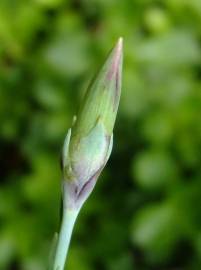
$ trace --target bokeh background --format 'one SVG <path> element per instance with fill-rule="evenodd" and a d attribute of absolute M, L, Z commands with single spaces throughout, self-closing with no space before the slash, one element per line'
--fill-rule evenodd
<path fill-rule="evenodd" d="M 66 270 L 184 270 L 201 270 L 201 92 L 201 0 L 126 0 L 122 1 L 108 0 L 0 0 L 0 184 L 0 270 L 43 270 L 46 266 L 53 233 L 59 228 L 60 184 L 61 173 L 59 163 L 59 158 L 65 135 L 89 81 L 119 36 L 123 36 L 125 40 L 125 49 L 122 98 L 115 130 L 114 145 L 112 156 L 93 193 L 83 208 L 74 232 Z"/>

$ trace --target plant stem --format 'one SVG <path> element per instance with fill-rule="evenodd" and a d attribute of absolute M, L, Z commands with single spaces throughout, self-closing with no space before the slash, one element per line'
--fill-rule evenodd
<path fill-rule="evenodd" d="M 53 270 L 63 270 L 65 266 L 66 257 L 67 255 L 71 237 L 73 229 L 79 210 L 73 210 L 64 208 L 63 213 L 62 222 L 57 245 L 56 250 L 53 266 Z"/>

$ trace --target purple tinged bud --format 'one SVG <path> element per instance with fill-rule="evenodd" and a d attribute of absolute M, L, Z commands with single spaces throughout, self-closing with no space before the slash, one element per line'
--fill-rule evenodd
<path fill-rule="evenodd" d="M 65 207 L 73 209 L 74 208 L 80 208 L 90 194 L 95 184 L 111 153 L 113 141 L 113 130 L 120 98 L 121 88 L 122 60 L 123 56 L 123 40 L 121 37 L 114 48 L 110 53 L 104 64 L 95 78 L 94 78 L 87 91 L 77 116 L 73 121 L 73 127 L 69 130 L 64 143 L 62 159 L 64 186 L 64 195 Z"/>

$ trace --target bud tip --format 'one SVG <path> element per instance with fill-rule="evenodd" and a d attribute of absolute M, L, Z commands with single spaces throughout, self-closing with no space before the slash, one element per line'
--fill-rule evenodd
<path fill-rule="evenodd" d="M 115 53 L 115 57 L 118 64 L 121 57 L 123 49 L 123 37 L 119 37 L 118 41 L 117 42 L 115 50 L 116 52 Z"/>
<path fill-rule="evenodd" d="M 112 79 L 114 74 L 118 73 L 119 65 L 122 57 L 123 47 L 123 39 L 124 38 L 120 37 L 117 42 L 113 50 L 112 63 L 108 73 L 107 77 L 110 81 Z"/>
<path fill-rule="evenodd" d="M 118 50 L 118 51 L 122 51 L 123 45 L 123 37 L 119 37 L 117 44 Z"/>

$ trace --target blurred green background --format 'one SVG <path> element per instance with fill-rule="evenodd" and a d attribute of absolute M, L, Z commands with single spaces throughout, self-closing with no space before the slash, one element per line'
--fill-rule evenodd
<path fill-rule="evenodd" d="M 201 270 L 201 93 L 201 0 L 126 0 L 122 1 L 108 0 L 0 0 L 0 173 L 0 270 L 44 270 L 46 265 L 53 233 L 59 228 L 60 184 L 61 176 L 59 162 L 60 151 L 68 128 L 89 81 L 119 36 L 123 36 L 125 40 L 125 50 L 122 97 L 115 130 L 114 145 L 112 156 L 93 193 L 83 208 L 74 231 L 67 268 L 69 270 L 184 270 Z"/>

